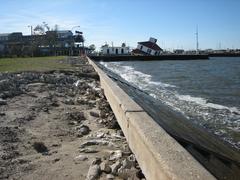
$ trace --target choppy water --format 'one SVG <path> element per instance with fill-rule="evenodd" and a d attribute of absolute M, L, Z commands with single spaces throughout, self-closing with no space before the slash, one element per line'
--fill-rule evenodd
<path fill-rule="evenodd" d="M 145 91 L 155 98 L 163 102 L 172 108 L 182 113 L 188 119 L 207 128 L 210 132 L 214 133 L 224 140 L 229 142 L 235 147 L 240 148 L 240 58 L 211 58 L 210 60 L 178 61 L 148 61 L 120 62 L 102 62 L 103 65 L 134 85 Z"/>

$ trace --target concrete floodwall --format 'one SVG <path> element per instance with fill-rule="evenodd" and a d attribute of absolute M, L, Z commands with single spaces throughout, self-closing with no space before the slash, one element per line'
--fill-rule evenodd
<path fill-rule="evenodd" d="M 174 139 L 163 129 L 135 102 L 114 82 L 95 64 L 92 60 L 88 59 L 99 75 L 101 86 L 108 101 L 126 138 L 131 149 L 135 155 L 142 170 L 148 180 L 163 180 L 167 179 L 186 180 L 190 179 L 193 180 L 200 179 L 205 180 L 216 179 L 197 161 Z"/>

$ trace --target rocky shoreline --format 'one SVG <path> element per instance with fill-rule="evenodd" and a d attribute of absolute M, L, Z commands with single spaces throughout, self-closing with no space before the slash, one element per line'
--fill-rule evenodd
<path fill-rule="evenodd" d="M 129 148 L 125 138 L 106 99 L 99 85 L 99 78 L 93 68 L 86 60 L 78 58 L 71 58 L 61 63 L 70 63 L 77 69 L 73 71 L 24 72 L 14 73 L 0 73 L 0 179 L 96 179 L 145 179 L 143 175 L 134 155 Z"/>

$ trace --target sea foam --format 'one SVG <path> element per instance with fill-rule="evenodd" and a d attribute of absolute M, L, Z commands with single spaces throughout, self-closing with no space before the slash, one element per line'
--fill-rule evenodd
<path fill-rule="evenodd" d="M 188 95 L 177 95 L 177 97 L 181 100 L 191 102 L 193 102 L 202 106 L 205 107 L 216 109 L 220 109 L 218 110 L 224 109 L 229 110 L 231 113 L 235 113 L 240 114 L 240 111 L 235 107 L 229 107 L 218 104 L 210 103 L 207 102 L 209 101 L 205 99 L 200 97 L 195 97 Z"/>

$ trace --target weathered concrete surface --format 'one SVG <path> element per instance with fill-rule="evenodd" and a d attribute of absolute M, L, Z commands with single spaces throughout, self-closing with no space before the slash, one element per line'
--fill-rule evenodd
<path fill-rule="evenodd" d="M 100 69 L 94 62 L 89 59 L 90 62 L 98 73 L 100 77 L 101 86 L 104 90 L 105 95 L 110 104 L 113 111 L 126 137 L 130 147 L 134 153 L 146 178 L 151 180 L 168 179 L 180 179 L 178 180 L 187 179 L 202 179 L 206 180 L 211 179 L 215 179 L 209 172 L 186 151 L 178 142 L 168 135 L 164 129 L 163 129 L 137 104 Z"/>

